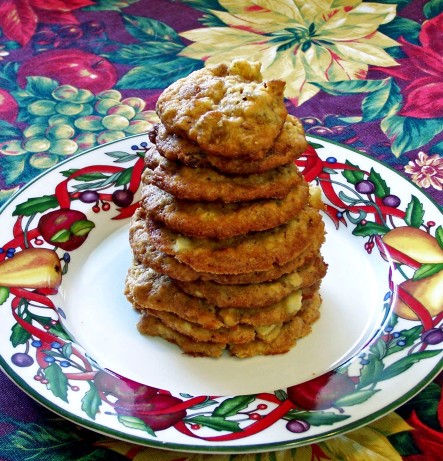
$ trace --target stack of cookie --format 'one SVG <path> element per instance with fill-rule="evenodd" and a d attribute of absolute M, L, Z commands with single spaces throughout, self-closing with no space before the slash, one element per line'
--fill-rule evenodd
<path fill-rule="evenodd" d="M 135 258 L 126 280 L 125 294 L 134 307 L 142 312 L 138 327 L 141 333 L 161 337 L 180 346 L 183 351 L 191 355 L 217 357 L 225 350 L 238 357 L 286 353 L 299 338 L 309 333 L 312 323 L 318 318 L 320 302 L 319 287 L 327 268 L 320 253 L 325 233 L 321 216 L 310 195 L 309 188 L 294 163 L 307 147 L 300 121 L 287 113 L 283 99 L 284 81 L 262 81 L 259 64 L 238 59 L 229 66 L 220 65 L 199 70 L 176 82 L 163 92 L 156 105 L 160 122 L 150 134 L 152 146 L 146 155 L 141 204 L 133 218 L 130 229 L 130 243 Z"/>

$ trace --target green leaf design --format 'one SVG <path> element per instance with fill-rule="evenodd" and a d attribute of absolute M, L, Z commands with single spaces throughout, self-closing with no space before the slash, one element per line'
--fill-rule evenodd
<path fill-rule="evenodd" d="M 0 120 L 0 142 L 5 141 L 9 141 L 19 139 L 17 140 L 21 140 L 23 137 L 21 130 L 20 130 L 5 120 Z"/>
<path fill-rule="evenodd" d="M 387 185 L 384 179 L 372 168 L 371 168 L 369 177 L 368 178 L 375 186 L 375 192 L 374 192 L 376 196 L 382 198 L 390 194 L 390 189 Z"/>
<path fill-rule="evenodd" d="M 345 94 L 356 94 L 373 92 L 382 89 L 386 86 L 386 82 L 390 80 L 390 76 L 388 79 L 382 80 L 346 80 L 338 82 L 317 82 L 313 81 L 309 82 L 309 83 L 320 88 L 324 91 L 330 94 L 335 96 L 339 96 Z"/>
<path fill-rule="evenodd" d="M 115 186 L 121 186 L 125 185 L 129 183 L 132 177 L 133 167 L 131 167 L 122 171 L 118 177 L 115 182 Z"/>
<path fill-rule="evenodd" d="M 396 40 L 401 37 L 403 37 L 409 42 L 417 44 L 418 42 L 418 37 L 421 29 L 421 25 L 418 22 L 398 16 L 391 21 L 387 24 L 383 24 L 379 26 L 378 30 L 382 33 Z"/>
<path fill-rule="evenodd" d="M 88 173 L 90 174 L 85 174 L 77 176 L 75 179 L 77 181 L 82 181 L 87 182 L 99 180 L 104 179 L 106 179 L 108 176 L 102 173 Z M 70 170 L 65 170 L 60 173 L 64 176 L 69 177 L 74 173 L 79 170 L 77 169 L 68 169 Z"/>
<path fill-rule="evenodd" d="M 411 200 L 408 204 L 405 212 L 405 216 L 404 220 L 408 226 L 419 228 L 423 222 L 424 213 L 425 214 L 423 205 L 416 196 L 412 196 Z"/>
<path fill-rule="evenodd" d="M 37 213 L 43 213 L 49 209 L 58 207 L 59 205 L 55 195 L 47 195 L 36 198 L 30 198 L 25 202 L 16 206 L 16 207 L 12 214 L 14 216 L 31 216 Z"/>
<path fill-rule="evenodd" d="M 10 341 L 13 347 L 15 347 L 21 344 L 26 344 L 26 343 L 31 337 L 30 333 L 20 325 L 21 324 L 15 323 L 11 329 L 11 332 Z M 25 321 L 29 321 L 25 318 L 24 319 Z"/>
<path fill-rule="evenodd" d="M 216 416 L 211 416 L 200 415 L 184 419 L 188 423 L 197 424 L 219 431 L 240 432 L 241 430 L 238 422 L 226 420 L 225 418 Z"/>
<path fill-rule="evenodd" d="M 353 164 L 347 160 L 346 160 L 345 164 L 355 169 L 351 170 L 343 170 L 342 174 L 348 182 L 352 184 L 356 184 L 364 179 L 364 172 L 360 170 L 358 166 Z"/>
<path fill-rule="evenodd" d="M 78 220 L 71 225 L 70 230 L 74 236 L 84 236 L 88 234 L 95 226 L 94 222 L 93 222 L 89 220 Z"/>
<path fill-rule="evenodd" d="M 61 367 L 55 362 L 51 364 L 44 370 L 45 376 L 48 381 L 48 387 L 55 396 L 62 399 L 63 401 L 68 402 L 67 394 L 68 388 L 68 380 L 64 374 Z"/>
<path fill-rule="evenodd" d="M 136 67 L 128 71 L 117 83 L 116 87 L 122 89 L 161 89 L 167 87 L 178 79 L 186 76 L 193 71 L 202 67 L 202 62 L 198 60 L 178 56 L 168 61 L 155 64 Z"/>
<path fill-rule="evenodd" d="M 154 41 L 146 41 L 146 40 L 141 43 L 124 45 L 115 50 L 104 55 L 115 62 L 132 66 L 141 66 L 149 64 L 151 65 L 163 62 L 170 61 L 175 58 L 184 46 L 180 44 L 172 42 Z"/>
<path fill-rule="evenodd" d="M 162 22 L 155 19 L 141 16 L 127 15 L 122 15 L 127 30 L 131 35 L 141 42 L 149 41 L 151 40 L 181 43 L 181 38 L 173 28 Z"/>
<path fill-rule="evenodd" d="M 65 229 L 61 229 L 51 236 L 50 241 L 53 243 L 64 243 L 68 241 L 71 235 L 71 234 L 70 230 Z"/>
<path fill-rule="evenodd" d="M 362 403 L 366 401 L 378 392 L 380 390 L 358 390 L 360 391 L 353 392 L 338 399 L 334 402 L 334 406 L 338 408 L 349 406 L 357 405 Z"/>
<path fill-rule="evenodd" d="M 235 415 L 240 411 L 246 408 L 249 404 L 255 400 L 255 395 L 245 395 L 243 396 L 238 396 L 226 399 L 214 410 L 213 415 L 219 417 L 227 417 Z"/>
<path fill-rule="evenodd" d="M 443 12 L 443 0 L 433 0 L 429 1 L 424 5 L 423 10 L 424 14 L 427 19 L 431 19 L 436 16 Z"/>
<path fill-rule="evenodd" d="M 105 154 L 110 157 L 117 159 L 113 162 L 116 163 L 125 163 L 131 161 L 133 161 L 138 158 L 138 156 L 133 154 L 128 154 L 127 152 L 119 151 L 115 151 L 113 152 L 109 152 Z"/>
<path fill-rule="evenodd" d="M 143 421 L 137 417 L 125 415 L 119 415 L 118 417 L 118 421 L 125 426 L 131 428 L 138 430 L 144 431 L 148 433 L 153 436 L 156 436 L 155 432 Z"/>
<path fill-rule="evenodd" d="M 436 240 L 440 247 L 441 248 L 443 249 L 443 228 L 441 225 L 436 229 L 435 236 Z"/>
<path fill-rule="evenodd" d="M 97 413 L 98 412 L 102 402 L 99 394 L 94 384 L 89 383 L 90 388 L 83 397 L 81 401 L 82 403 L 81 408 L 90 418 L 94 420 Z"/>
<path fill-rule="evenodd" d="M 420 337 L 422 333 L 422 325 L 417 326 L 413 327 L 408 330 L 404 330 L 400 331 L 400 337 L 394 341 L 392 341 L 387 350 L 386 356 L 390 355 L 397 352 L 405 349 L 413 345 Z M 403 339 L 405 343 L 402 347 L 397 345 L 399 338 Z"/>
<path fill-rule="evenodd" d="M 421 119 L 409 117 L 403 117 L 396 115 L 389 115 L 383 119 L 380 126 L 382 130 L 392 142 L 391 148 L 394 155 L 398 157 L 402 154 L 421 147 L 426 144 L 442 131 L 443 127 L 443 118 L 427 119 Z"/>
<path fill-rule="evenodd" d="M 275 395 L 278 399 L 279 400 L 283 402 L 283 401 L 287 400 L 288 396 L 286 392 L 280 389 L 281 390 L 276 390 L 274 393 Z"/>
<path fill-rule="evenodd" d="M 363 122 L 372 121 L 380 119 L 390 114 L 397 112 L 400 107 L 402 100 L 400 89 L 393 79 L 390 78 L 382 81 L 386 84 L 377 90 L 372 92 L 363 100 L 362 104 Z"/>
<path fill-rule="evenodd" d="M 0 286 L 0 305 L 4 304 L 8 298 L 10 293 L 10 292 L 9 288 Z"/>
<path fill-rule="evenodd" d="M 339 414 L 331 412 L 315 412 L 305 411 L 291 410 L 285 415 L 285 419 L 295 419 L 307 421 L 312 426 L 331 425 L 349 418 L 349 415 Z"/>
<path fill-rule="evenodd" d="M 385 368 L 379 376 L 379 381 L 390 379 L 402 373 L 403 373 L 416 363 L 422 360 L 430 358 L 440 354 L 443 350 L 433 350 L 431 351 L 424 351 L 411 354 L 400 359 L 396 362 L 389 366 Z"/>
<path fill-rule="evenodd" d="M 62 348 L 62 356 L 66 358 L 67 359 L 69 359 L 72 354 L 73 349 L 72 345 L 73 344 L 69 342 L 65 344 L 64 344 Z"/>
<path fill-rule="evenodd" d="M 27 76 L 27 84 L 25 90 L 31 95 L 35 96 L 40 99 L 44 99 L 47 98 L 52 99 L 52 94 L 53 90 L 60 84 L 55 80 L 46 77 L 38 76 Z"/>
<path fill-rule="evenodd" d="M 378 357 L 374 355 L 370 354 L 367 359 L 370 362 L 363 366 L 360 375 L 360 379 L 355 389 L 360 389 L 365 387 L 368 385 L 378 381 L 378 376 L 384 368 L 383 361 Z"/>
<path fill-rule="evenodd" d="M 373 235 L 384 235 L 390 230 L 387 226 L 373 222 L 368 221 L 365 225 L 357 224 L 355 228 L 352 233 L 353 235 L 358 236 L 367 237 Z"/>
<path fill-rule="evenodd" d="M 424 264 L 414 273 L 413 280 L 420 280 L 431 276 L 443 270 L 443 263 L 436 263 L 432 264 L 430 263 L 428 264 Z"/>
<path fill-rule="evenodd" d="M 96 0 L 94 5 L 82 8 L 82 11 L 116 11 L 118 12 L 134 3 L 136 3 L 140 0 Z"/>

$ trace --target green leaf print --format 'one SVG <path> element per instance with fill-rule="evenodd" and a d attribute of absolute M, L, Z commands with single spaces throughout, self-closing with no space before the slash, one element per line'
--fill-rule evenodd
<path fill-rule="evenodd" d="M 411 200 L 407 206 L 404 220 L 408 226 L 419 228 L 423 222 L 424 213 L 424 209 L 422 204 L 416 196 L 412 196 Z"/>
<path fill-rule="evenodd" d="M 215 430 L 220 431 L 238 432 L 242 430 L 241 429 L 238 422 L 226 420 L 225 418 L 216 416 L 208 416 L 201 415 L 189 418 L 186 418 L 186 422 L 193 424 L 198 424 L 202 426 L 208 427 Z"/>
<path fill-rule="evenodd" d="M 44 370 L 46 379 L 48 380 L 48 387 L 55 396 L 60 398 L 68 403 L 67 393 L 68 387 L 68 381 L 61 368 L 56 362 L 51 364 Z"/>
<path fill-rule="evenodd" d="M 213 414 L 214 416 L 227 417 L 232 416 L 236 414 L 240 411 L 244 409 L 255 399 L 255 395 L 246 395 L 244 396 L 238 396 L 224 400 L 214 411 Z"/>
<path fill-rule="evenodd" d="M 89 383 L 90 388 L 85 394 L 82 399 L 82 404 L 81 408 L 91 419 L 95 419 L 95 417 L 100 407 L 102 402 L 99 394 L 95 386 L 91 383 Z"/>

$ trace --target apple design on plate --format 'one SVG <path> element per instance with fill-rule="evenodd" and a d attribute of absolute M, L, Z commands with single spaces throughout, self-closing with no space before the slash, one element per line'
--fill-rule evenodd
<path fill-rule="evenodd" d="M 18 71 L 17 78 L 18 84 L 24 88 L 27 82 L 27 77 L 32 76 L 41 76 L 50 78 L 56 80 L 62 85 L 72 85 L 78 88 L 89 90 L 94 93 L 98 93 L 104 90 L 112 88 L 116 83 L 118 78 L 117 71 L 113 64 L 103 57 L 77 49 L 64 49 L 62 50 L 52 50 L 41 53 L 32 57 L 21 65 Z"/>

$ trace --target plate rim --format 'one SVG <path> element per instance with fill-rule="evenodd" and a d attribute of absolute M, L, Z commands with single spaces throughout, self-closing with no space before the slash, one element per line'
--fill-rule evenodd
<path fill-rule="evenodd" d="M 366 425 L 382 417 L 407 402 L 433 381 L 436 376 L 443 370 L 443 355 L 431 370 L 412 388 L 375 412 L 353 420 L 330 430 L 325 429 L 321 435 L 306 437 L 300 437 L 295 440 L 262 443 L 264 444 L 222 445 L 218 444 L 202 445 L 187 444 L 149 439 L 104 425 L 89 418 L 83 418 L 79 415 L 63 408 L 54 400 L 49 399 L 26 382 L 24 378 L 12 368 L 0 352 L 0 367 L 6 376 L 26 394 L 47 409 L 70 421 L 94 431 L 117 439 L 149 447 L 194 453 L 248 453 L 280 450 L 298 447 L 312 443 L 317 443 L 328 439 L 336 435 L 343 434 Z M 144 139 L 146 133 L 130 136 L 88 149 L 80 153 L 68 158 L 39 174 L 13 194 L 0 208 L 0 219 L 3 212 L 25 191 L 46 176 L 63 167 L 63 165 L 71 162 L 94 151 L 105 149 L 114 144 L 133 139 Z M 341 143 L 322 137 L 306 134 L 308 140 L 316 140 L 337 146 L 365 158 L 370 162 L 379 165 L 395 174 L 401 181 L 405 181 L 435 206 L 438 212 L 442 213 L 442 208 L 433 197 L 429 195 L 396 169 L 359 150 Z"/>

